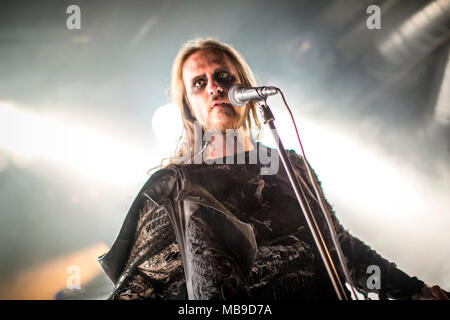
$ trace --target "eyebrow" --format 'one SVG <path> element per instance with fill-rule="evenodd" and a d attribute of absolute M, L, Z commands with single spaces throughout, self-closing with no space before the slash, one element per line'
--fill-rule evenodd
<path fill-rule="evenodd" d="M 215 69 L 213 73 L 215 73 L 225 71 L 231 74 L 232 74 L 231 69 L 230 71 L 229 67 L 220 67 L 216 69 Z M 202 75 L 198 75 L 194 77 L 191 81 L 192 85 L 196 81 L 200 79 L 206 75 L 204 74 L 200 74 Z"/>

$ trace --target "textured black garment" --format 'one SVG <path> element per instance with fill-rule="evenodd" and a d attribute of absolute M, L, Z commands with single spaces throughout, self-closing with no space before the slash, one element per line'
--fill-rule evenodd
<path fill-rule="evenodd" d="M 276 175 L 261 175 L 261 164 L 249 164 L 249 152 L 245 155 L 246 164 L 196 164 L 172 166 L 159 171 L 152 176 L 139 193 L 129 212 L 118 237 L 110 251 L 98 258 L 104 270 L 116 285 L 109 299 L 254 299 L 263 300 L 286 299 L 337 299 L 303 215 L 300 210 L 281 162 Z M 424 283 L 415 277 L 410 277 L 359 240 L 348 233 L 339 223 L 322 192 L 322 197 L 331 216 L 353 280 L 358 290 L 364 293 L 371 291 L 379 292 L 380 298 L 408 299 L 420 290 Z M 321 232 L 330 248 L 332 240 L 312 187 L 307 178 L 306 168 L 301 157 L 289 150 L 289 156 Z M 381 290 L 367 290 L 367 268 L 371 265 L 377 265 L 381 271 Z M 331 254 L 340 270 L 336 254 L 332 249 Z M 264 148 L 267 153 L 278 151 Z"/>

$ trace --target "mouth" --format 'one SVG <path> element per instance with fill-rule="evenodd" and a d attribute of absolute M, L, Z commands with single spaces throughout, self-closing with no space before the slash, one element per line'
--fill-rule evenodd
<path fill-rule="evenodd" d="M 218 101 L 213 104 L 213 109 L 216 108 L 229 108 L 233 109 L 231 104 L 228 103 L 223 101 Z"/>

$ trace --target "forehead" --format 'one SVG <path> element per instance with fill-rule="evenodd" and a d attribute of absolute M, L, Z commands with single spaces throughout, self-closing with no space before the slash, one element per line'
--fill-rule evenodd
<path fill-rule="evenodd" d="M 183 80 L 187 81 L 195 77 L 209 72 L 213 72 L 217 69 L 226 67 L 233 73 L 237 75 L 237 70 L 227 55 L 223 53 L 210 50 L 199 50 L 188 57 L 185 62 L 182 69 L 183 75 Z"/>

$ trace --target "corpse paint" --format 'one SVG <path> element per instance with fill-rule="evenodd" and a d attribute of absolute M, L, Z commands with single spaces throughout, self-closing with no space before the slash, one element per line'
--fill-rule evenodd
<path fill-rule="evenodd" d="M 179 307 L 178 314 L 183 315 L 206 315 L 207 319 L 210 315 L 212 310 L 212 307 L 206 307 L 198 306 L 194 307 L 192 306 L 188 306 L 188 304 L 187 304 L 183 307 Z"/>

